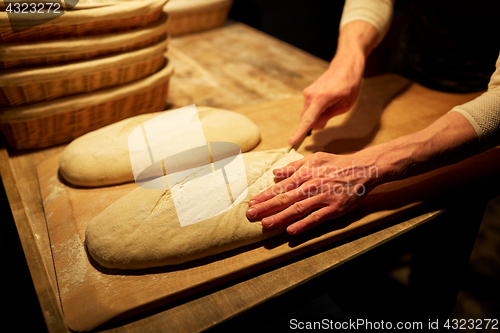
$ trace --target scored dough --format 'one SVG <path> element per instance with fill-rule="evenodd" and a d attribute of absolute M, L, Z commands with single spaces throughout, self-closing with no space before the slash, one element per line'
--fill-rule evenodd
<path fill-rule="evenodd" d="M 200 222 L 182 227 L 180 225 L 171 194 L 186 184 L 178 184 L 167 190 L 137 188 L 108 207 L 88 224 L 85 234 L 85 243 L 90 254 L 102 267 L 124 269 L 139 269 L 179 264 L 219 253 L 257 242 L 284 232 L 285 227 L 268 230 L 262 228 L 260 221 L 251 222 L 245 217 L 249 199 L 274 184 L 273 170 L 303 157 L 293 150 L 288 154 L 286 149 L 262 151 L 243 154 L 248 186 L 248 191 L 241 202 L 223 213 Z M 201 202 L 192 202 L 204 210 L 209 200 Z"/>
<path fill-rule="evenodd" d="M 60 158 L 60 172 L 64 179 L 74 185 L 89 187 L 111 185 L 134 181 L 128 148 L 128 137 L 131 131 L 142 123 L 168 111 L 141 115 L 129 118 L 86 134 L 72 141 L 65 149 Z M 246 116 L 230 111 L 208 107 L 198 106 L 197 109 L 205 137 L 207 142 L 231 142 L 237 144 L 243 152 L 249 151 L 260 142 L 260 132 L 257 126 Z"/>

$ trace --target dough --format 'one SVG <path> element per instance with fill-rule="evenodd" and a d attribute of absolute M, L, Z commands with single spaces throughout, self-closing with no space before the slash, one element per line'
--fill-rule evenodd
<path fill-rule="evenodd" d="M 60 173 L 65 180 L 75 185 L 89 187 L 111 185 L 134 181 L 128 148 L 128 137 L 131 131 L 140 124 L 161 114 L 168 111 L 154 113 L 135 116 L 86 134 L 72 141 L 65 149 L 60 158 Z M 260 142 L 260 132 L 257 126 L 246 116 L 230 111 L 208 107 L 197 107 L 200 120 L 204 133 L 207 142 L 231 142 L 237 144 L 243 152 L 249 151 Z"/>
<path fill-rule="evenodd" d="M 286 149 L 242 154 L 245 166 L 248 188 L 247 193 L 232 193 L 236 196 L 245 195 L 241 202 L 221 214 L 200 222 L 181 227 L 172 198 L 185 184 L 178 184 L 168 190 L 145 189 L 139 187 L 109 206 L 89 223 L 86 229 L 85 240 L 90 255 L 101 265 L 107 268 L 130 269 L 138 269 L 179 264 L 226 251 L 257 242 L 284 232 L 285 228 L 263 229 L 259 220 L 251 222 L 245 217 L 249 199 L 275 183 L 272 169 L 284 166 L 303 157 L 293 150 L 289 154 Z M 209 209 L 207 200 L 191 203 L 199 209 Z"/>

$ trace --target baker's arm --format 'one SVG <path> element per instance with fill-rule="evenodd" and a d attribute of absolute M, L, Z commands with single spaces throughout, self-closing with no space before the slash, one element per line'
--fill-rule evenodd
<path fill-rule="evenodd" d="M 392 18 L 394 4 L 395 0 L 346 0 L 343 9 L 343 11 L 340 23 L 340 29 L 341 29 L 350 22 L 359 21 L 363 21 L 369 23 L 376 29 L 378 39 L 374 42 L 378 44 L 383 40 L 389 28 Z"/>
<path fill-rule="evenodd" d="M 500 144 L 500 55 L 497 64 L 497 69 L 491 79 L 488 91 L 473 101 L 455 108 L 426 128 L 418 132 L 398 138 L 389 142 L 365 149 L 351 155 L 336 155 L 324 153 L 317 153 L 273 171 L 276 177 L 280 182 L 250 200 L 247 216 L 252 219 L 270 215 L 262 220 L 263 227 L 269 228 L 289 224 L 287 232 L 291 234 L 299 233 L 327 220 L 336 218 L 355 208 L 370 191 L 380 184 L 409 177 L 454 163 Z"/>
<path fill-rule="evenodd" d="M 471 124 L 474 128 L 480 140 L 480 150 L 484 151 L 496 146 L 500 145 L 500 56 L 499 56 L 496 63 L 496 70 L 490 80 L 487 91 L 476 99 L 452 109 L 452 112 L 458 112 L 468 119 Z"/>
<path fill-rule="evenodd" d="M 289 139 L 291 145 L 296 143 L 311 129 L 322 129 L 330 118 L 348 111 L 353 105 L 358 97 L 360 84 L 364 70 L 366 59 L 371 52 L 384 37 L 389 27 L 392 16 L 394 0 L 346 0 L 341 20 L 336 54 L 332 60 L 328 69 L 312 84 L 303 91 L 305 99 L 299 126 Z"/>

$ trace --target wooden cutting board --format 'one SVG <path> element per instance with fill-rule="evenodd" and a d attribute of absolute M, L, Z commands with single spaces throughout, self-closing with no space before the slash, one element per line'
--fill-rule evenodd
<path fill-rule="evenodd" d="M 495 149 L 459 164 L 405 180 L 386 184 L 375 189 L 356 210 L 333 222 L 324 224 L 298 236 L 281 235 L 263 242 L 181 265 L 137 271 L 108 270 L 98 267 L 86 251 L 84 244 L 85 226 L 106 207 L 135 188 L 136 184 L 131 184 L 93 189 L 74 188 L 63 182 L 58 173 L 58 155 L 38 165 L 38 175 L 57 278 L 59 294 L 67 323 L 72 330 L 79 331 L 89 330 L 109 321 L 121 319 L 178 299 L 330 243 L 402 216 L 429 202 L 428 198 L 500 171 L 500 149 Z M 360 101 L 353 111 L 330 122 L 327 129 L 307 139 L 299 151 L 305 155 L 317 150 L 345 153 L 388 140 L 423 128 L 455 105 L 471 99 L 473 95 L 457 95 L 434 92 L 396 76 L 384 76 L 363 87 Z M 262 140 L 256 150 L 264 150 L 283 147 L 297 123 L 303 102 L 301 98 L 293 98 L 237 110 L 252 118 L 262 131 Z"/>

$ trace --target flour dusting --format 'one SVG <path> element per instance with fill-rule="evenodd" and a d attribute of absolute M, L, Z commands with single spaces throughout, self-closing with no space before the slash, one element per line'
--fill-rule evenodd
<path fill-rule="evenodd" d="M 57 176 L 52 176 L 48 183 L 50 184 L 48 188 L 50 192 L 47 196 L 44 201 L 44 204 L 48 204 L 53 201 L 57 199 L 65 190 L 64 186 L 58 181 Z"/>
<path fill-rule="evenodd" d="M 61 294 L 68 292 L 70 288 L 81 285 L 84 281 L 87 270 L 88 261 L 87 261 L 83 243 L 78 235 L 75 235 L 63 243 L 53 247 L 53 251 L 55 255 L 59 251 L 63 251 L 67 254 L 65 256 L 69 260 L 58 273 L 58 283 Z"/>

